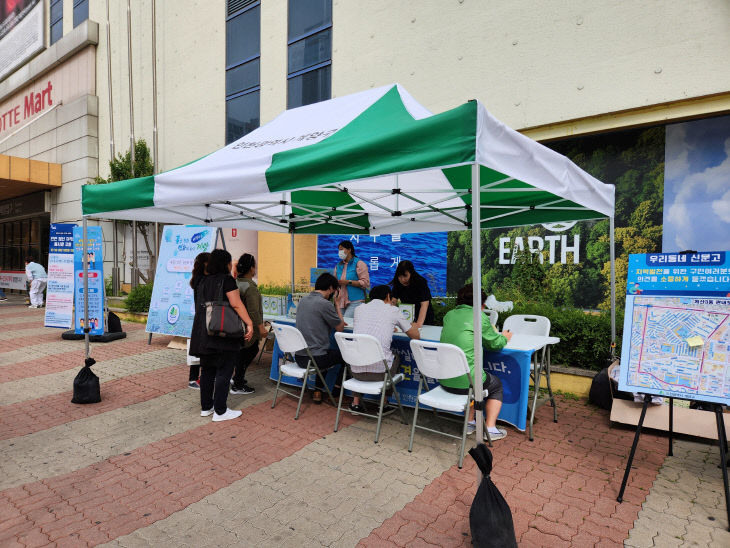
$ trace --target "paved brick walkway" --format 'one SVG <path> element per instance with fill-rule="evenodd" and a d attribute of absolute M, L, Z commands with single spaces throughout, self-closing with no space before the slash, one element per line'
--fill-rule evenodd
<path fill-rule="evenodd" d="M 455 466 L 457 445 L 447 438 L 418 433 L 412 454 L 406 451 L 409 428 L 392 416 L 385 421 L 380 444 L 373 444 L 374 421 L 346 416 L 341 431 L 333 434 L 334 408 L 306 403 L 299 421 L 293 421 L 295 401 L 285 396 L 272 411 L 273 383 L 268 380 L 268 366 L 252 367 L 248 377 L 257 390 L 253 396 L 229 396 L 229 406 L 244 410 L 243 418 L 219 425 L 199 416 L 199 392 L 186 388 L 187 372 L 182 351 L 166 348 L 169 338 L 156 336 L 149 346 L 141 325 L 125 324 L 129 339 L 92 347 L 96 370 L 102 381 L 102 403 L 88 406 L 71 405 L 71 383 L 83 360 L 83 342 L 60 340 L 60 330 L 42 329 L 42 311 L 4 305 L 0 309 L 0 494 L 0 546 L 90 546 L 107 543 L 111 546 L 470 546 L 468 511 L 476 489 L 476 467 L 468 456 L 463 471 Z M 715 447 L 694 441 L 677 441 L 675 457 L 665 458 L 665 438 L 649 433 L 643 436 L 623 505 L 615 501 L 633 431 L 610 425 L 606 413 L 579 401 L 559 397 L 559 424 L 552 423 L 550 409 L 539 410 L 534 443 L 511 427 L 507 438 L 495 443 L 493 479 L 510 505 L 520 546 L 703 546 L 730 546 Z"/>

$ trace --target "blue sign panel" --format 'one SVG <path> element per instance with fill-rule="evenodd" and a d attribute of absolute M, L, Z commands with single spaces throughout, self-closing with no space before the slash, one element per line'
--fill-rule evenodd
<path fill-rule="evenodd" d="M 343 240 L 349 240 L 353 244 L 358 258 L 367 263 L 372 287 L 382 284 L 389 284 L 393 278 L 398 263 L 402 260 L 410 260 L 414 264 L 416 271 L 427 280 L 432 295 L 446 295 L 447 255 L 447 233 L 443 232 L 421 233 L 370 235 L 318 235 L 317 264 L 318 268 L 327 268 L 333 271 L 338 261 L 338 244 Z"/>
<path fill-rule="evenodd" d="M 727 251 L 686 254 L 673 253 L 630 255 L 619 383 L 619 390 L 726 404 L 730 403 L 730 323 L 730 266 Z"/>
<path fill-rule="evenodd" d="M 147 332 L 186 337 L 190 337 L 195 310 L 193 292 L 189 284 L 195 259 L 199 253 L 211 251 L 215 243 L 216 229 L 203 226 L 166 226 L 163 231 L 153 290 L 146 329 Z"/>
<path fill-rule="evenodd" d="M 50 226 L 49 241 L 48 276 L 46 299 L 45 320 L 43 324 L 47 327 L 62 328 L 69 329 L 72 324 L 74 296 L 74 245 L 73 228 L 77 225 L 52 223 Z"/>
<path fill-rule="evenodd" d="M 89 327 L 91 335 L 102 335 L 104 331 L 104 288 L 103 265 L 103 236 L 101 226 L 88 226 L 87 231 L 87 250 L 85 255 L 83 249 L 83 227 L 73 226 L 74 250 L 75 305 L 75 316 L 74 329 L 77 334 L 84 334 L 84 327 Z M 84 263 L 87 263 L 88 281 L 88 326 L 85 322 L 84 291 Z"/>

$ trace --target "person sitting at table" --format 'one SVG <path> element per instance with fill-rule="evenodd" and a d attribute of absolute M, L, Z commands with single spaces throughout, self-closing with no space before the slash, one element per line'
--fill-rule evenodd
<path fill-rule="evenodd" d="M 393 290 L 393 297 L 399 300 L 404 304 L 415 304 L 414 317 L 417 320 L 414 322 L 420 329 L 424 324 L 429 325 L 434 325 L 434 315 L 433 308 L 431 304 L 431 293 L 425 278 L 416 272 L 415 268 L 412 262 L 407 260 L 403 260 L 397 265 L 395 273 L 391 283 Z"/>
<path fill-rule="evenodd" d="M 442 333 L 440 338 L 440 342 L 456 345 L 464 351 L 468 362 L 472 379 L 474 379 L 474 325 L 473 302 L 473 284 L 467 284 L 458 291 L 456 307 L 444 316 Z M 485 371 L 481 366 L 483 387 L 487 392 L 486 404 L 485 423 L 492 441 L 501 439 L 506 436 L 506 430 L 497 426 L 496 421 L 502 406 L 503 392 L 501 380 L 497 377 Z M 488 296 L 482 291 L 481 295 L 482 311 L 482 331 L 483 349 L 494 351 L 502 349 L 512 337 L 512 333 L 505 330 L 501 335 L 495 331 L 483 310 Z M 440 385 L 448 392 L 456 394 L 468 394 L 469 388 L 469 380 L 466 374 L 462 376 L 439 380 Z M 468 432 L 472 433 L 477 427 L 474 418 L 474 409 L 472 408 L 472 419 L 469 423 Z"/>
<path fill-rule="evenodd" d="M 367 264 L 356 256 L 354 245 L 348 240 L 343 240 L 338 245 L 338 256 L 340 260 L 335 266 L 334 273 L 340 284 L 341 290 L 336 298 L 336 302 L 343 315 L 353 317 L 354 309 L 365 302 L 366 292 L 370 285 L 369 273 Z"/>
<path fill-rule="evenodd" d="M 370 302 L 355 309 L 353 333 L 371 335 L 378 339 L 382 347 L 390 372 L 393 376 L 398 372 L 399 364 L 394 358 L 391 348 L 392 339 L 396 326 L 412 339 L 420 339 L 420 334 L 416 325 L 404 319 L 395 305 L 396 301 L 392 296 L 391 288 L 386 285 L 378 285 L 370 291 Z M 351 366 L 353 377 L 358 380 L 367 381 L 383 381 L 385 369 L 385 365 L 381 362 L 365 366 Z M 360 395 L 355 392 L 350 409 L 356 412 L 363 412 L 364 408 L 360 403 Z"/>
<path fill-rule="evenodd" d="M 330 301 L 337 298 L 339 283 L 336 277 L 330 273 L 323 273 L 316 281 L 314 290 L 299 301 L 296 317 L 296 328 L 301 332 L 316 363 L 323 375 L 331 368 L 342 364 L 342 357 L 339 349 L 330 347 L 330 337 L 332 330 L 340 332 L 344 330 L 345 324 L 341 310 Z M 318 404 L 322 402 L 322 381 L 317 374 L 313 396 L 313 401 Z M 296 353 L 295 358 L 300 367 L 306 368 L 309 361 L 306 351 L 302 350 Z"/>

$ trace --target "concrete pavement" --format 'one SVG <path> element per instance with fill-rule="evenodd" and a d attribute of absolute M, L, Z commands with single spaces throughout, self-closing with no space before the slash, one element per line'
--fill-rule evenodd
<path fill-rule="evenodd" d="M 375 421 L 347 415 L 339 433 L 332 433 L 335 411 L 330 405 L 315 406 L 306 401 L 300 420 L 294 421 L 295 400 L 284 396 L 272 411 L 273 383 L 268 380 L 268 366 L 252 367 L 248 379 L 257 388 L 254 395 L 229 397 L 229 406 L 244 410 L 241 419 L 217 424 L 199 416 L 199 392 L 186 388 L 185 352 L 166 348 L 169 337 L 155 336 L 149 346 L 141 325 L 125 324 L 129 339 L 91 346 L 102 385 L 102 403 L 84 406 L 70 404 L 72 380 L 83 363 L 83 342 L 60 340 L 60 330 L 42 329 L 43 311 L 0 304 L 0 462 L 0 546 L 330 546 L 469 546 L 468 510 L 476 490 L 476 467 L 468 456 L 461 471 L 455 466 L 457 447 L 451 439 L 418 432 L 412 454 L 406 451 L 409 429 L 393 416 L 386 420 L 379 445 L 373 443 Z M 666 458 L 666 438 L 650 433 L 643 435 L 623 505 L 615 501 L 633 434 L 632 429 L 611 426 L 606 413 L 580 400 L 560 397 L 558 424 L 553 424 L 550 409 L 539 409 L 534 443 L 510 426 L 507 438 L 495 443 L 493 479 L 510 505 L 520 546 L 730 546 L 716 446 L 696 441 L 678 440 L 674 457 Z"/>

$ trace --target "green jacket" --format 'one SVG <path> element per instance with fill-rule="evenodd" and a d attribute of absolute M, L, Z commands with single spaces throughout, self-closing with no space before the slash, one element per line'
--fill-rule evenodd
<path fill-rule="evenodd" d="M 440 342 L 456 345 L 464 351 L 470 368 L 470 372 L 473 378 L 474 372 L 474 322 L 473 307 L 469 305 L 459 305 L 444 316 L 443 327 Z M 482 337 L 484 350 L 496 351 L 504 347 L 507 343 L 506 337 L 496 332 L 492 326 L 488 316 L 482 311 Z M 467 375 L 439 380 L 440 384 L 448 387 L 465 389 L 469 387 L 469 381 Z M 482 368 L 482 381 L 486 381 L 486 373 Z"/>
<path fill-rule="evenodd" d="M 248 341 L 243 344 L 247 348 L 258 342 L 260 338 L 258 326 L 264 323 L 262 301 L 262 297 L 254 280 L 250 278 L 237 278 L 236 282 L 240 292 L 242 301 L 252 321 L 253 327 L 253 337 Z"/>

